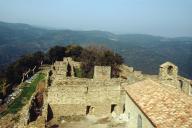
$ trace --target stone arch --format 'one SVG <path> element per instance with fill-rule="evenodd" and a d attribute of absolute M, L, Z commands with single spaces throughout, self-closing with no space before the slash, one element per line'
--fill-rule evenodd
<path fill-rule="evenodd" d="M 162 63 L 164 64 L 160 65 L 159 72 L 159 78 L 162 80 L 176 80 L 177 79 L 178 71 L 178 67 L 172 63 L 170 62 L 165 62 L 167 63 Z"/>
<path fill-rule="evenodd" d="M 137 128 L 142 128 L 142 118 L 140 114 L 138 114 L 137 123 Z"/>
<path fill-rule="evenodd" d="M 171 65 L 169 67 L 168 65 L 167 71 L 168 76 L 169 75 L 173 75 L 173 66 Z"/>

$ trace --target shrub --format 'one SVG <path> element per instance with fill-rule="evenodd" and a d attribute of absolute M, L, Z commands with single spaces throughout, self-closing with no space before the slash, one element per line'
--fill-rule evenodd
<path fill-rule="evenodd" d="M 122 58 L 119 54 L 115 53 L 111 50 L 107 48 L 100 46 L 90 46 L 86 48 L 82 51 L 82 53 L 80 57 L 82 63 L 81 68 L 82 68 L 84 77 L 92 78 L 93 77 L 94 67 L 95 65 L 102 66 L 111 66 L 112 70 L 112 77 L 118 77 L 119 73 L 119 70 L 118 65 L 122 64 L 123 63 L 123 59 Z"/>

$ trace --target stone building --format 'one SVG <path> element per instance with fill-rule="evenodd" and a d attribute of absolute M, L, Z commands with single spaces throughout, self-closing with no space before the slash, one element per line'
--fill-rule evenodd
<path fill-rule="evenodd" d="M 162 80 L 169 80 L 167 81 L 171 80 L 169 81 L 177 79 L 178 75 L 178 67 L 174 65 L 174 64 L 170 62 L 165 62 L 167 63 L 162 63 L 164 64 L 160 65 L 159 72 L 159 78 Z"/>
<path fill-rule="evenodd" d="M 189 96 L 184 93 L 179 91 L 171 86 L 169 86 L 163 85 L 154 81 L 150 79 L 148 79 L 126 86 L 125 84 L 125 89 L 127 94 L 125 100 L 125 112 L 128 116 L 129 117 L 128 126 L 132 128 L 191 128 L 192 126 L 192 97 Z"/>
<path fill-rule="evenodd" d="M 80 78 L 68 76 L 65 72 L 67 72 L 67 66 L 64 64 L 69 64 L 69 62 L 65 63 L 62 64 L 64 65 L 60 65 L 61 61 L 60 63 L 56 62 L 55 67 L 57 67 L 53 74 L 54 74 L 54 79 L 51 86 L 49 87 L 48 88 L 48 98 L 47 100 L 53 114 L 53 118 L 55 118 L 59 119 L 66 116 L 74 116 L 72 115 L 80 116 L 84 116 L 90 114 L 92 114 L 98 116 L 108 115 L 112 113 L 113 111 L 117 113 L 118 114 L 122 113 L 123 109 L 123 101 L 122 96 L 123 94 L 121 90 L 121 82 L 124 80 L 117 78 L 111 78 L 111 67 L 99 66 L 95 66 L 94 71 L 94 75 L 93 79 L 84 78 Z M 74 68 L 72 64 L 70 68 Z M 65 59 L 64 62 L 66 61 Z"/>
<path fill-rule="evenodd" d="M 174 64 L 170 62 L 167 62 L 165 63 L 161 65 L 160 64 L 159 74 L 159 78 L 161 83 L 164 84 L 165 84 L 176 87 L 179 90 L 187 94 L 188 95 L 192 95 L 192 84 L 191 80 L 185 78 L 178 75 L 178 67 L 174 65 Z"/>
<path fill-rule="evenodd" d="M 49 70 L 53 73 L 47 76 L 47 80 L 52 83 L 47 84 L 47 90 L 45 94 L 43 113 L 39 119 L 45 119 L 44 123 L 46 124 L 51 120 L 56 120 L 58 123 L 70 117 L 85 117 L 89 115 L 93 115 L 99 117 L 107 116 L 108 117 L 117 118 L 121 121 L 124 116 L 124 122 L 128 128 L 192 128 L 192 81 L 178 75 L 178 67 L 170 62 L 167 62 L 161 65 L 160 64 L 159 75 L 150 75 L 144 74 L 140 71 L 135 71 L 133 67 L 129 67 L 125 65 L 120 65 L 120 78 L 111 78 L 111 67 L 105 66 L 95 66 L 93 78 L 78 78 L 75 74 L 76 69 L 80 68 L 80 62 L 75 62 L 70 58 L 66 58 L 62 61 L 56 61 Z M 25 127 L 29 127 L 29 125 L 25 125 Z"/>

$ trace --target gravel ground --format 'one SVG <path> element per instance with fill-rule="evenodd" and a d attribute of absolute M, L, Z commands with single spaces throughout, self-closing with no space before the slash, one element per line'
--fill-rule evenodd
<path fill-rule="evenodd" d="M 53 123 L 53 120 L 51 124 L 56 124 L 57 124 L 58 126 L 58 128 L 126 128 L 126 122 L 122 121 L 115 120 L 110 117 L 100 117 L 100 118 L 90 115 L 84 118 L 81 119 L 83 120 L 75 121 L 66 122 L 68 121 L 62 121 L 58 123 L 55 122 Z M 56 128 L 56 127 L 57 126 L 55 125 L 55 127 L 53 127 L 51 128 Z"/>

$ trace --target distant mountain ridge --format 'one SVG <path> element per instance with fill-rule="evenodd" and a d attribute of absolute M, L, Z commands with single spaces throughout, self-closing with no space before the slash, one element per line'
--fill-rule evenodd
<path fill-rule="evenodd" d="M 21 56 L 27 53 L 38 51 L 45 51 L 49 48 L 55 45 L 60 45 L 77 44 L 81 45 L 94 44 L 100 44 L 105 45 L 120 53 L 124 57 L 125 61 L 129 66 L 134 66 L 137 70 L 141 70 L 145 73 L 153 74 L 158 72 L 158 66 L 162 63 L 166 61 L 171 61 L 180 67 L 180 73 L 186 77 L 192 78 L 192 37 L 181 37 L 171 38 L 141 34 L 125 34 L 119 35 L 108 32 L 102 31 L 83 31 L 61 30 L 53 30 L 40 28 L 25 24 L 15 23 L 10 23 L 0 22 L 0 64 L 1 68 L 5 67 L 10 63 L 14 61 Z"/>

